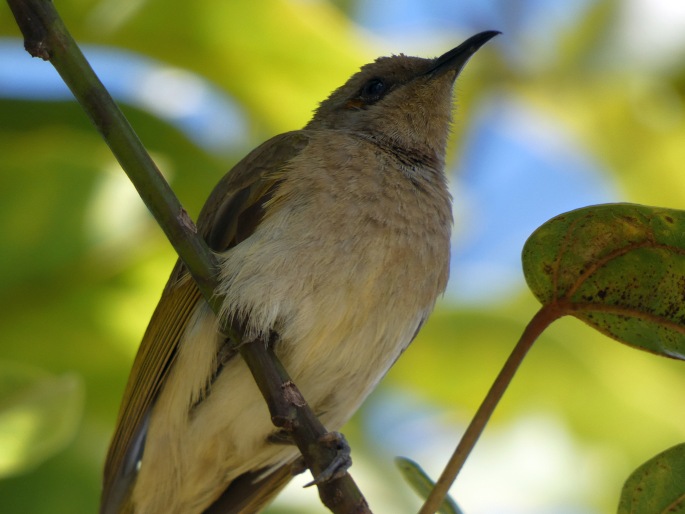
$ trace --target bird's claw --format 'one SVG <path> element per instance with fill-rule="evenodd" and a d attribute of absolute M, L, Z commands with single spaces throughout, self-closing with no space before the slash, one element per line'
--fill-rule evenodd
<path fill-rule="evenodd" d="M 328 432 L 319 439 L 319 443 L 335 450 L 336 454 L 330 464 L 316 476 L 313 480 L 303 487 L 308 487 L 325 483 L 340 478 L 345 475 L 352 463 L 350 447 L 343 434 L 336 432 Z"/>

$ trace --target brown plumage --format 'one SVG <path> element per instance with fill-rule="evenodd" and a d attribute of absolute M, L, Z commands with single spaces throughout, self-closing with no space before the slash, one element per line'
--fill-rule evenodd
<path fill-rule="evenodd" d="M 220 260 L 220 285 L 216 293 L 224 297 L 221 317 L 238 320 L 244 329 L 243 340 L 269 340 L 275 333 L 277 354 L 315 412 L 330 431 L 340 429 L 413 338 L 447 284 L 452 209 L 443 171 L 452 100 L 452 83 L 469 57 L 496 33 L 486 31 L 435 60 L 396 56 L 370 63 L 324 101 L 304 130 L 282 134 L 259 146 L 233 168 L 215 187 L 198 219 L 198 228 Z M 296 447 L 268 442 L 273 429 L 266 406 L 243 361 L 217 331 L 219 324 L 180 262 L 175 267 L 144 337 L 128 382 L 105 468 L 101 513 L 253 513 L 264 507 L 290 479 L 290 465 L 299 457 Z"/>

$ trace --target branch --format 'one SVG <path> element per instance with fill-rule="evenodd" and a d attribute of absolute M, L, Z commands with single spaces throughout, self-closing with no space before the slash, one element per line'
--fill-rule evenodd
<path fill-rule="evenodd" d="M 126 119 L 92 69 L 49 0 L 7 0 L 24 38 L 24 46 L 31 55 L 51 62 L 104 139 L 180 257 L 214 312 L 218 314 L 223 298 L 213 295 L 217 285 L 216 273 L 217 263 L 214 255 L 197 232 L 197 228 L 163 177 Z M 267 402 L 273 419 L 282 428 L 291 434 L 308 466 L 315 476 L 332 465 L 337 455 L 321 438 L 328 433 L 303 400 L 293 402 L 293 395 L 285 394 L 284 384 L 290 384 L 290 391 L 297 390 L 274 353 L 267 350 L 264 340 L 240 345 L 241 338 L 229 325 L 223 328 L 240 347 L 240 353 L 247 363 Z M 318 484 L 320 497 L 332 512 L 340 514 L 370 512 L 362 495 L 349 474 L 345 473 L 343 477 Z"/>

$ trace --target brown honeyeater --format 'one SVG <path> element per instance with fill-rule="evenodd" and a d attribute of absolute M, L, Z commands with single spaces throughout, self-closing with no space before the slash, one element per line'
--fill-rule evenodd
<path fill-rule="evenodd" d="M 138 350 L 125 392 L 106 462 L 101 514 L 202 514 L 221 498 L 221 512 L 246 514 L 260 511 L 291 479 L 291 467 L 300 454 L 294 445 L 274 443 L 270 413 L 243 359 L 219 330 L 222 320 L 234 320 L 243 330 L 242 341 L 267 340 L 315 413 L 329 430 L 338 430 L 347 421 L 419 331 L 448 281 L 452 216 L 444 166 L 456 78 L 470 57 L 498 32 L 481 32 L 438 58 L 428 59 L 400 55 L 380 58 L 364 67 L 320 104 L 312 119 L 303 129 L 278 135 L 254 149 L 220 180 L 199 215 L 197 228 L 219 259 L 219 285 L 216 293 L 223 298 L 220 318 L 213 313 L 180 261 L 174 268 Z"/>

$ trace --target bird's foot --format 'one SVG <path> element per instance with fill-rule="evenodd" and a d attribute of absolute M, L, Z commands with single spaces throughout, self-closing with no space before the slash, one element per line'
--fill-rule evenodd
<path fill-rule="evenodd" d="M 314 477 L 314 480 L 304 486 L 309 487 L 313 485 L 317 485 L 340 478 L 345 475 L 352 463 L 350 447 L 343 434 L 336 432 L 328 432 L 319 439 L 319 443 L 335 450 L 336 455 L 328 466 Z"/>

